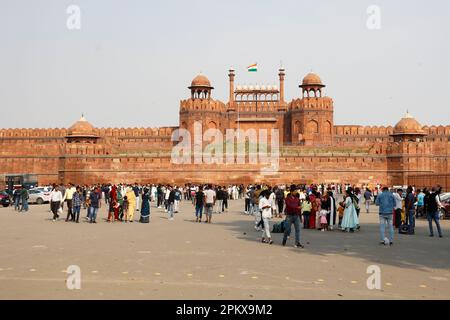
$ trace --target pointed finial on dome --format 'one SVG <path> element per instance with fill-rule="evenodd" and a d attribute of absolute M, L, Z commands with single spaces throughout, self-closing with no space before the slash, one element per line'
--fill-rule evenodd
<path fill-rule="evenodd" d="M 79 121 L 87 121 L 85 117 L 84 118 L 84 113 L 82 113 L 81 118 L 80 117 Z"/>
<path fill-rule="evenodd" d="M 409 110 L 407 110 L 404 118 L 405 118 L 409 119 L 414 118 L 409 112 Z"/>

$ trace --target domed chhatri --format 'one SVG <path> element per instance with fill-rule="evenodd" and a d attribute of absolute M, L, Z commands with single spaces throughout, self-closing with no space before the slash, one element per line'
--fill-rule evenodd
<path fill-rule="evenodd" d="M 68 137 L 90 137 L 95 138 L 99 136 L 95 134 L 95 129 L 92 124 L 89 123 L 83 115 L 79 120 L 72 125 L 68 130 Z"/>
<path fill-rule="evenodd" d="M 192 80 L 191 85 L 189 88 L 189 89 L 196 88 L 206 88 L 213 89 L 213 87 L 211 85 L 211 83 L 207 77 L 201 74 L 199 74 Z"/>
<path fill-rule="evenodd" d="M 407 112 L 405 116 L 396 124 L 393 130 L 393 135 L 426 135 L 425 131 L 422 128 L 421 124 L 408 112 Z"/>
<path fill-rule="evenodd" d="M 211 83 L 207 77 L 201 74 L 199 74 L 192 80 L 191 84 L 192 85 L 188 87 L 191 91 L 191 98 L 194 99 L 210 99 L 211 97 L 211 91 L 215 88 L 211 86 Z"/>
<path fill-rule="evenodd" d="M 302 85 L 299 87 L 308 86 L 317 86 L 324 87 L 324 86 L 320 78 L 317 74 L 312 73 L 308 73 L 303 79 L 302 81 Z"/>

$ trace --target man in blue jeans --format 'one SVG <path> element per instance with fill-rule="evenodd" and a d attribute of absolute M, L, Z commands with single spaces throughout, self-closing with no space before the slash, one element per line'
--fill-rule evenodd
<path fill-rule="evenodd" d="M 380 230 L 380 244 L 385 244 L 384 240 L 385 236 L 385 230 L 386 224 L 388 224 L 389 232 L 389 239 L 390 245 L 393 245 L 394 230 L 393 225 L 393 213 L 396 203 L 394 196 L 387 187 L 383 187 L 382 193 L 378 195 L 375 203 L 379 208 Z"/>
<path fill-rule="evenodd" d="M 98 187 L 94 187 L 96 188 L 90 193 L 90 198 L 89 217 L 89 222 L 95 224 L 97 215 L 100 205 L 100 199 L 101 199 L 100 195 L 100 191 Z"/>
<path fill-rule="evenodd" d="M 426 195 L 424 199 L 424 205 L 429 225 L 430 237 L 433 237 L 434 235 L 432 222 L 434 221 L 436 225 L 439 237 L 441 238 L 443 237 L 442 232 L 440 225 L 439 218 L 439 210 L 443 207 L 440 201 L 439 195 L 441 191 L 441 187 L 432 187 L 432 192 Z"/>
<path fill-rule="evenodd" d="M 296 185 L 291 185 L 290 189 L 290 193 L 288 195 L 285 200 L 286 207 L 285 211 L 286 215 L 284 236 L 283 238 L 282 245 L 285 246 L 287 239 L 291 232 L 291 224 L 294 224 L 295 232 L 295 243 L 294 247 L 299 248 L 305 248 L 300 242 L 300 223 L 302 222 L 300 202 L 299 195 L 295 193 L 296 189 Z"/>

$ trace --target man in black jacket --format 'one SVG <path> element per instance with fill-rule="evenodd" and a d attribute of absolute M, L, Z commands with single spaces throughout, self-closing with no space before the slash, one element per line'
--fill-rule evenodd
<path fill-rule="evenodd" d="M 424 198 L 424 206 L 428 221 L 429 225 L 430 237 L 434 237 L 432 221 L 434 220 L 437 228 L 439 237 L 441 238 L 443 237 L 440 225 L 439 218 L 439 211 L 442 206 L 439 195 L 441 191 L 441 186 L 433 187 L 431 193 L 427 193 Z"/>

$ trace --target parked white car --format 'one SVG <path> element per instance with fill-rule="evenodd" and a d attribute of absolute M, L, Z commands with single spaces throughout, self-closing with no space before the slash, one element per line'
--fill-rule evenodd
<path fill-rule="evenodd" d="M 29 198 L 28 202 L 31 203 L 42 204 L 50 201 L 50 191 L 44 191 L 44 189 L 42 188 L 35 188 L 29 190 Z"/>

